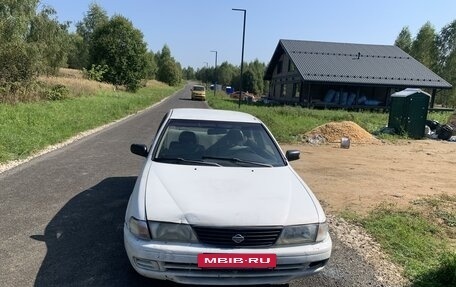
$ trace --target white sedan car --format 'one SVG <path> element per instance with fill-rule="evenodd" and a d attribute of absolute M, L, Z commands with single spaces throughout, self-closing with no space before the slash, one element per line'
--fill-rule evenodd
<path fill-rule="evenodd" d="M 126 211 L 124 230 L 124 243 L 130 261 L 135 270 L 143 276 L 182 283 L 199 285 L 280 284 L 321 271 L 330 258 L 332 246 L 325 215 L 319 202 L 306 184 L 290 166 L 289 161 L 299 159 L 299 151 L 293 150 L 283 153 L 273 136 L 260 120 L 246 113 L 207 109 L 172 109 L 164 118 L 150 149 L 146 145 L 132 144 L 131 151 L 146 158 L 143 169 L 138 177 Z"/>

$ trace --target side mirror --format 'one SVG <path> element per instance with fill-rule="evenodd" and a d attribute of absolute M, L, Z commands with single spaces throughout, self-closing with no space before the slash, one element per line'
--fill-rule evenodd
<path fill-rule="evenodd" d="M 300 158 L 300 151 L 298 150 L 289 150 L 287 151 L 286 152 L 286 157 L 288 161 L 292 161 L 297 160 Z"/>
<path fill-rule="evenodd" d="M 147 148 L 147 146 L 143 144 L 132 144 L 130 147 L 130 151 L 134 154 L 145 157 L 147 157 L 148 153 Z"/>

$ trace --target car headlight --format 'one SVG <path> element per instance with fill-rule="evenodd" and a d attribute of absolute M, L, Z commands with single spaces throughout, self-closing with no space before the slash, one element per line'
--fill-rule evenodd
<path fill-rule="evenodd" d="M 304 225 L 286 226 L 284 227 L 280 236 L 276 244 L 283 245 L 289 245 L 304 244 L 314 242 L 318 242 L 323 241 L 326 237 L 328 232 L 328 228 L 326 223 L 319 224 L 310 224 Z"/>
<path fill-rule="evenodd" d="M 325 240 L 327 237 L 329 233 L 329 228 L 327 223 L 325 221 L 324 223 L 320 223 L 318 226 L 318 230 L 317 235 L 316 242 L 320 242 Z"/>
<path fill-rule="evenodd" d="M 150 235 L 147 223 L 147 221 L 139 220 L 134 217 L 130 217 L 129 221 L 128 222 L 128 228 L 131 233 L 138 238 L 144 240 L 151 240 Z"/>
<path fill-rule="evenodd" d="M 187 243 L 194 243 L 198 242 L 198 241 L 190 225 L 186 224 L 167 223 L 161 222 L 149 222 L 149 227 L 151 231 L 152 238 L 153 240 L 166 241 L 178 242 Z"/>

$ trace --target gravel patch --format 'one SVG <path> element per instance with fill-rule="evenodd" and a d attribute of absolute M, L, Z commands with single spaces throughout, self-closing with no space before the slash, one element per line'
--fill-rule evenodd
<path fill-rule="evenodd" d="M 327 219 L 333 232 L 341 242 L 354 250 L 373 267 L 377 280 L 385 284 L 384 286 L 410 286 L 409 280 L 402 276 L 403 269 L 395 264 L 391 262 L 388 255 L 383 252 L 378 242 L 375 241 L 362 227 L 349 223 L 343 219 L 332 215 L 327 215 Z"/>

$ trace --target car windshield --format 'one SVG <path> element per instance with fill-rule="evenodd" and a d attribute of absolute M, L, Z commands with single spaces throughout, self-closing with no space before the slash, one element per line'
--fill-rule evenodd
<path fill-rule="evenodd" d="M 195 91 L 203 91 L 206 89 L 204 87 L 200 86 L 194 86 L 193 89 Z"/>
<path fill-rule="evenodd" d="M 173 119 L 169 122 L 159 138 L 159 141 L 154 151 L 153 161 L 175 164 L 200 165 L 218 167 L 222 166 L 231 167 L 261 167 L 266 168 L 270 167 L 283 166 L 286 164 L 278 148 L 265 128 L 262 124 L 258 123 L 224 122 L 216 121 L 182 120 Z"/>

